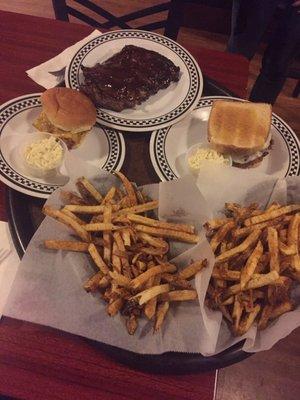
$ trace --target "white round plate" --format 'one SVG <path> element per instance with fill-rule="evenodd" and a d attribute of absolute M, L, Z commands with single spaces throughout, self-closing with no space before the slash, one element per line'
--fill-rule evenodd
<path fill-rule="evenodd" d="M 180 67 L 180 78 L 178 82 L 173 82 L 168 88 L 161 90 L 143 103 L 134 109 L 128 109 L 118 112 L 97 108 L 97 116 L 98 122 L 106 126 L 126 131 L 152 131 L 175 123 L 183 118 L 195 108 L 201 96 L 203 88 L 203 78 L 198 64 L 188 51 L 171 39 L 155 33 L 137 30 L 124 30 L 105 33 L 87 43 L 76 53 L 66 70 L 65 77 L 66 86 L 77 90 L 84 79 L 80 65 L 91 67 L 106 60 L 119 51 L 126 45 L 134 45 L 158 52 L 172 61 L 175 65 Z"/>
<path fill-rule="evenodd" d="M 0 111 L 0 180 L 10 187 L 25 194 L 41 198 L 47 198 L 55 190 L 67 182 L 66 169 L 62 168 L 61 175 L 46 180 L 32 177 L 25 171 L 19 156 L 19 150 L 18 145 L 20 136 L 37 130 L 32 125 L 34 121 L 41 112 L 40 93 L 35 93 L 22 96 L 9 101 L 1 106 Z M 86 137 L 78 149 L 71 150 L 74 155 L 93 165 L 108 171 L 120 169 L 123 163 L 125 155 L 125 148 L 124 139 L 121 133 L 112 129 L 103 128 L 96 124 Z"/>
<path fill-rule="evenodd" d="M 207 141 L 207 125 L 212 104 L 215 99 L 228 99 L 241 101 L 241 99 L 221 96 L 211 96 L 202 98 L 193 112 L 183 120 L 176 124 L 170 127 L 154 131 L 152 134 L 150 142 L 150 152 L 151 160 L 156 172 L 162 181 L 167 181 L 175 179 L 188 173 L 188 168 L 185 162 L 185 155 L 188 148 L 197 143 Z M 272 150 L 255 169 L 260 172 L 280 177 L 299 175 L 300 171 L 300 145 L 296 135 L 293 131 L 283 120 L 273 113 L 271 129 L 273 143 Z"/>

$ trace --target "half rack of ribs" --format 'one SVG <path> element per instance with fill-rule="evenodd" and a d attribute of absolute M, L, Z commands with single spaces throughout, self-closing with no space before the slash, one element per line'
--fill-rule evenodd
<path fill-rule="evenodd" d="M 126 45 L 122 50 L 101 64 L 97 64 L 93 67 L 81 67 L 84 75 L 84 81 L 80 89 L 93 101 L 96 106 L 120 112 L 125 109 L 132 108 L 140 104 L 156 93 L 161 89 L 165 89 L 173 82 L 178 82 L 180 69 L 174 63 L 162 55 L 156 52 L 132 45 Z"/>

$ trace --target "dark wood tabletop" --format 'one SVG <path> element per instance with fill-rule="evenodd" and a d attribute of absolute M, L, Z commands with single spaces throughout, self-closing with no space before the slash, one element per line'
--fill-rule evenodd
<path fill-rule="evenodd" d="M 58 398 L 63 399 L 75 398 L 86 399 L 196 399 L 213 400 L 215 373 L 195 374 L 180 376 L 166 375 L 162 376 L 140 372 L 118 364 L 87 340 L 49 328 L 8 318 L 2 318 L 0 325 L 0 394 L 17 398 L 46 399 Z M 0 12 L 1 36 L 0 80 L 1 84 L 0 97 L 1 103 L 24 94 L 43 91 L 41 87 L 32 81 L 26 74 L 26 70 L 47 60 L 90 33 L 92 28 L 85 26 L 6 12 Z M 187 45 L 205 74 L 241 97 L 245 97 L 248 73 L 248 61 L 243 57 L 201 48 L 192 48 Z M 126 159 L 122 170 L 133 180 L 140 184 L 159 181 L 150 163 L 148 148 L 149 135 L 141 134 L 126 135 Z M 0 183 L 0 220 L 7 220 L 5 198 L 6 188 Z"/>

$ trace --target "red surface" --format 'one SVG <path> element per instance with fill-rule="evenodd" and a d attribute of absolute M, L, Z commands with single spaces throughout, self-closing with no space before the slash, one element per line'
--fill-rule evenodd
<path fill-rule="evenodd" d="M 49 328 L 7 318 L 2 318 L 0 325 L 0 394 L 21 398 L 40 399 L 147 399 L 182 399 L 212 400 L 215 374 L 214 373 L 180 376 L 161 376 L 143 373 L 125 367 L 113 361 L 87 340 Z M 43 89 L 27 77 L 26 70 L 52 57 L 68 46 L 81 39 L 92 31 L 90 27 L 0 11 L 1 38 L 0 79 L 1 84 L 0 97 L 1 103 L 20 95 L 41 91 Z M 203 72 L 241 97 L 245 97 L 248 72 L 248 63 L 244 58 L 210 50 L 190 48 L 190 50 L 199 62 Z M 6 220 L 4 185 L 0 183 L 0 220 Z"/>

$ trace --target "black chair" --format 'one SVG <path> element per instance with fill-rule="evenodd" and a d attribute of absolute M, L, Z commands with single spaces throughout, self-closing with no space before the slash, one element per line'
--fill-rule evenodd
<path fill-rule="evenodd" d="M 73 2 L 99 15 L 107 20 L 105 23 L 100 23 L 90 16 L 69 5 L 68 4 L 67 0 L 52 0 L 54 10 L 56 19 L 65 21 L 69 21 L 69 15 L 83 21 L 91 26 L 104 29 L 118 28 L 125 29 L 130 29 L 134 28 L 129 23 L 137 19 L 159 13 L 163 11 L 168 11 L 167 19 L 135 27 L 135 29 L 150 30 L 150 31 L 162 28 L 164 28 L 164 35 L 172 39 L 176 40 L 182 20 L 182 0 L 173 0 L 137 11 L 118 17 L 109 12 L 94 2 L 87 0 L 73 0 Z"/>

